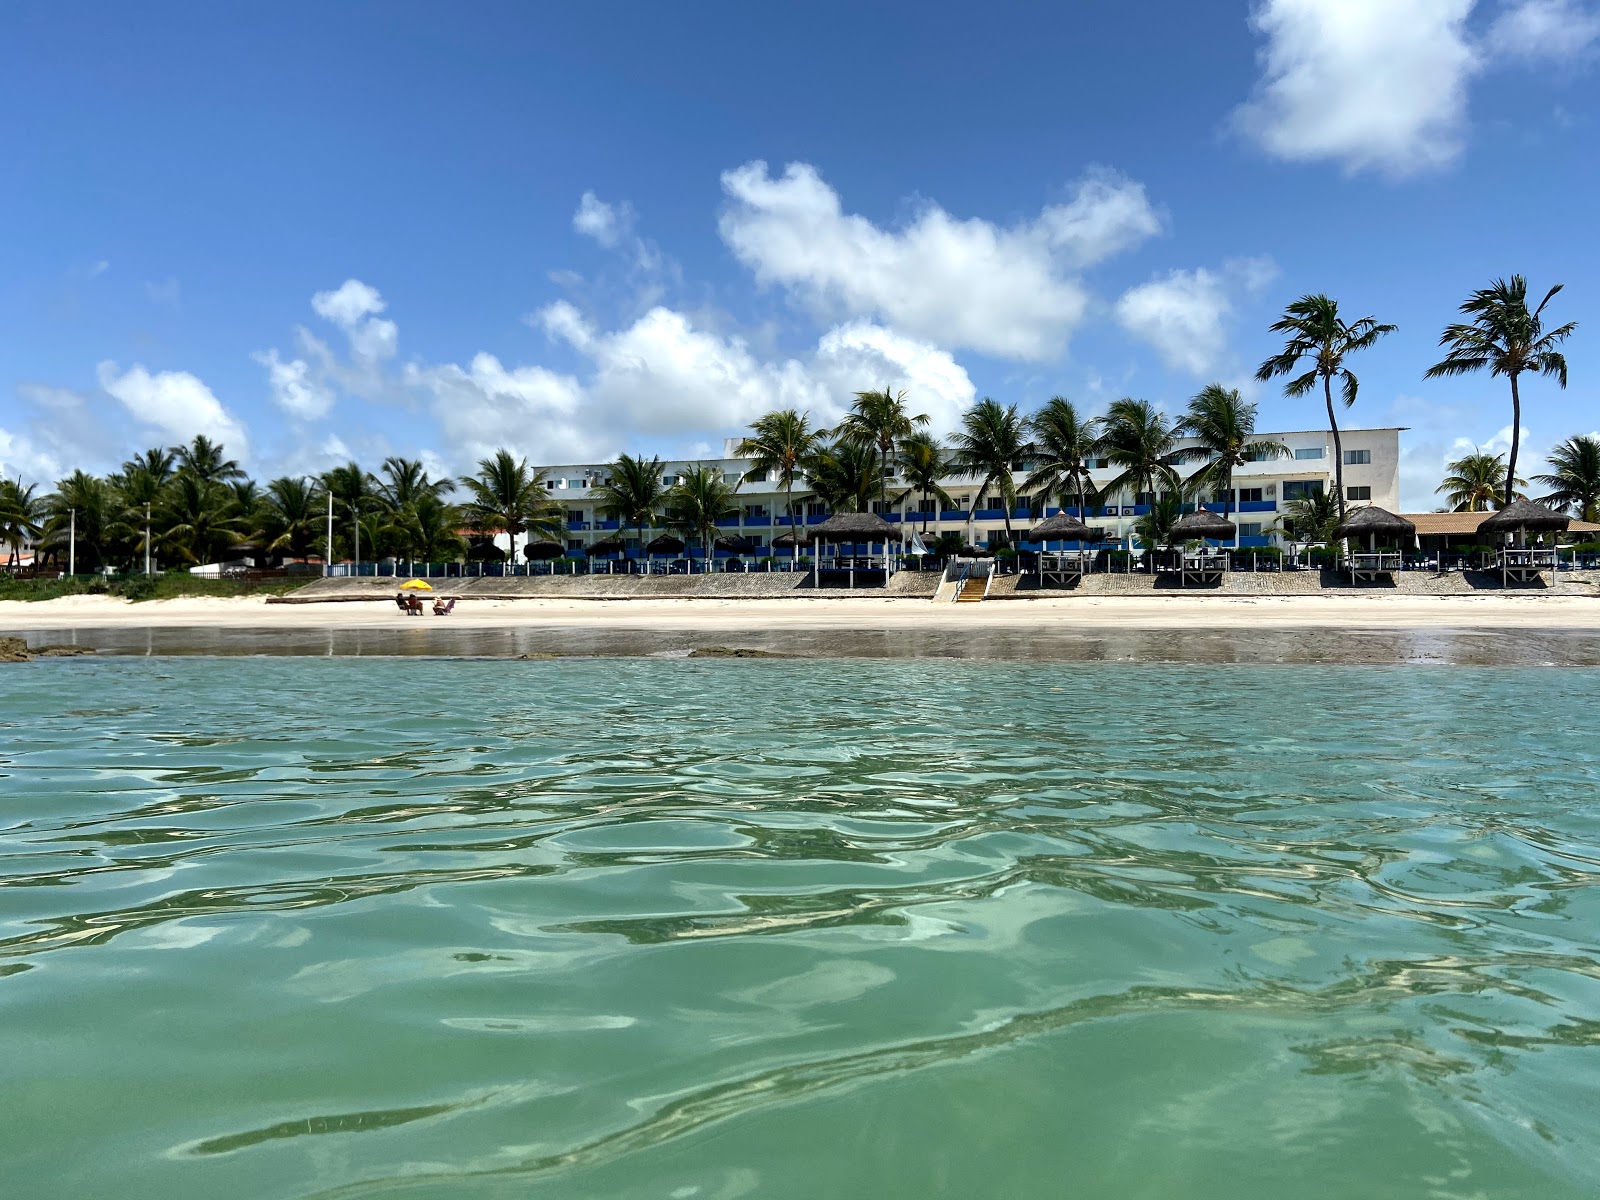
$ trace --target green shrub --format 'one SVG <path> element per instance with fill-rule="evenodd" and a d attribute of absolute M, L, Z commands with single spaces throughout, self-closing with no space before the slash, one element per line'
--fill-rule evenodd
<path fill-rule="evenodd" d="M 1579 543 L 1563 548 L 1574 553 L 1582 555 L 1593 555 L 1600 554 L 1600 541 L 1592 541 Z"/>

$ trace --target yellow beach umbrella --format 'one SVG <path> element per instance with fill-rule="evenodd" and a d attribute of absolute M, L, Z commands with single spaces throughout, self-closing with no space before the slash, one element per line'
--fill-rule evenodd
<path fill-rule="evenodd" d="M 412 579 L 399 586 L 402 590 L 433 591 L 431 584 L 419 579 Z"/>

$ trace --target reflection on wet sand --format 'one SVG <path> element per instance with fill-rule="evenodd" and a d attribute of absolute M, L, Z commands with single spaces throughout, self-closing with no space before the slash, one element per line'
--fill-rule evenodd
<path fill-rule="evenodd" d="M 1417 663 L 1496 666 L 1600 666 L 1600 632 L 1572 629 L 1385 628 L 1328 630 L 1283 628 L 1195 630 L 1150 628 L 928 629 L 747 628 L 735 632 L 575 626 L 489 628 L 334 628 L 80 627 L 25 633 L 29 646 L 60 643 L 92 647 L 107 654 L 144 656 L 239 655 L 358 657 L 582 657 L 680 655 L 708 646 L 728 646 L 810 658 L 938 658 L 1015 661 L 1290 664 Z"/>

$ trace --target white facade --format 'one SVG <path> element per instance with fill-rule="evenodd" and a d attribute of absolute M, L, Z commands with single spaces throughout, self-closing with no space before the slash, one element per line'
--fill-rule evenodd
<path fill-rule="evenodd" d="M 1229 516 L 1239 527 L 1242 546 L 1276 544 L 1283 540 L 1278 522 L 1289 501 L 1303 489 L 1333 491 L 1333 436 L 1322 430 L 1261 433 L 1259 438 L 1285 443 L 1293 457 L 1248 463 L 1236 470 Z M 979 478 L 952 474 L 942 482 L 957 507 L 943 512 L 921 513 L 922 498 L 914 493 L 897 503 L 893 498 L 907 491 L 904 481 L 896 475 L 888 480 L 890 522 L 906 521 L 929 540 L 950 531 L 979 546 L 1005 528 L 1005 515 L 994 498 L 979 495 Z M 1354 505 L 1373 504 L 1391 511 L 1399 510 L 1399 427 L 1341 430 L 1347 501 Z M 740 439 L 730 437 L 719 460 L 662 461 L 663 481 L 670 486 L 689 466 L 706 465 L 720 469 L 728 483 L 738 483 L 740 516 L 724 523 L 727 532 L 754 539 L 764 548 L 787 529 L 783 493 L 772 480 L 740 482 L 750 463 L 732 453 Z M 566 512 L 568 549 L 577 552 L 611 534 L 621 535 L 631 548 L 636 535 L 601 516 L 599 490 L 609 478 L 609 463 L 541 466 L 551 496 Z M 1108 540 L 1123 540 L 1146 509 L 1134 495 L 1105 496 L 1105 504 L 1084 515 L 1087 524 L 1105 529 Z M 1040 517 L 1060 510 L 1055 498 L 1035 510 L 1032 497 L 1021 496 L 1011 515 L 1012 533 L 1020 535 Z M 796 480 L 794 496 L 799 523 L 816 524 L 827 514 L 801 478 Z M 1102 489 L 1119 473 L 1103 460 L 1091 463 L 1094 483 Z M 1032 464 L 1024 464 L 1013 476 L 1019 492 Z M 1201 464 L 1177 463 L 1175 468 L 1186 477 Z"/>

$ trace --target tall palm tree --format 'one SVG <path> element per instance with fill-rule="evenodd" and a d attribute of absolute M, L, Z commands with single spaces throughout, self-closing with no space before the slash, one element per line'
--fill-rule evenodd
<path fill-rule="evenodd" d="M 1303 497 L 1286 501 L 1284 523 L 1295 540 L 1308 543 L 1315 542 L 1328 543 L 1332 541 L 1332 533 L 1342 519 L 1339 508 L 1333 497 L 1323 490 L 1316 490 Z"/>
<path fill-rule="evenodd" d="M 99 567 L 119 513 L 115 491 L 107 480 L 87 474 L 80 469 L 57 483 L 56 491 L 44 500 L 45 520 L 41 548 L 53 554 L 59 561 L 66 562 L 70 540 L 75 542 L 78 566 Z"/>
<path fill-rule="evenodd" d="M 809 415 L 790 408 L 767 413 L 751 424 L 751 434 L 742 440 L 735 453 L 753 460 L 742 481 L 754 482 L 772 473 L 785 494 L 785 510 L 791 533 L 796 533 L 793 493 L 796 479 L 806 461 L 815 455 L 822 444 L 826 431 L 810 426 Z M 799 546 L 797 539 L 792 552 L 798 560 Z"/>
<path fill-rule="evenodd" d="M 811 491 L 827 508 L 830 514 L 862 512 L 870 506 L 872 496 L 878 489 L 880 473 L 875 470 L 878 461 L 875 447 L 841 440 L 821 448 L 804 464 Z"/>
<path fill-rule="evenodd" d="M 927 500 L 933 499 L 948 510 L 955 507 L 955 501 L 942 486 L 942 479 L 949 473 L 950 465 L 943 449 L 932 435 L 925 432 L 918 432 L 900 442 L 898 450 L 898 467 L 910 490 L 922 497 L 922 531 L 926 534 L 928 526 Z"/>
<path fill-rule="evenodd" d="M 1233 478 L 1235 470 L 1248 462 L 1291 457 L 1290 448 L 1280 441 L 1255 438 L 1256 404 L 1244 402 L 1238 390 L 1226 388 L 1220 384 L 1209 384 L 1189 400 L 1186 412 L 1177 425 L 1178 431 L 1198 443 L 1178 451 L 1181 461 L 1202 463 L 1186 480 L 1186 487 L 1199 504 L 1206 492 L 1223 494 L 1225 514 L 1233 509 Z"/>
<path fill-rule="evenodd" d="M 335 542 L 344 541 L 350 542 L 352 558 L 359 547 L 354 546 L 353 523 L 360 523 L 363 518 L 380 510 L 383 503 L 378 487 L 378 481 L 355 462 L 351 461 L 324 472 L 319 478 L 325 497 L 329 496 L 333 498 Z M 369 533 L 363 526 L 361 536 L 363 545 L 372 546 Z M 328 547 L 329 562 L 335 553 L 334 547 Z"/>
<path fill-rule="evenodd" d="M 463 551 L 466 543 L 456 531 L 460 523 L 460 515 L 454 506 L 437 495 L 424 491 L 406 506 L 394 528 L 396 538 L 409 560 L 430 562 L 455 561 Z"/>
<path fill-rule="evenodd" d="M 226 485 L 180 470 L 167 494 L 160 517 L 163 541 L 185 561 L 198 564 L 214 562 L 223 550 L 241 540 L 243 522 L 237 513 L 234 499 Z"/>
<path fill-rule="evenodd" d="M 460 481 L 469 496 L 463 510 L 469 524 L 479 531 L 489 533 L 507 532 L 514 554 L 516 537 L 522 533 L 536 534 L 558 540 L 565 535 L 565 521 L 559 505 L 548 494 L 542 473 L 530 469 L 526 459 L 517 459 L 501 448 L 493 456 L 478 461 L 478 475 L 462 477 Z"/>
<path fill-rule="evenodd" d="M 1505 469 L 1505 459 L 1502 455 L 1476 450 L 1446 464 L 1447 473 L 1435 493 L 1444 494 L 1453 511 L 1462 512 L 1486 512 L 1495 508 L 1500 498 Z M 1516 486 L 1525 486 L 1526 480 L 1516 479 Z"/>
<path fill-rule="evenodd" d="M 1539 502 L 1560 510 L 1577 509 L 1580 519 L 1587 522 L 1600 521 L 1600 439 L 1592 435 L 1579 435 L 1567 439 L 1554 448 L 1549 456 L 1551 473 L 1533 476 L 1534 481 L 1553 490 L 1549 494 L 1539 498 Z"/>
<path fill-rule="evenodd" d="M 682 481 L 671 488 L 666 495 L 666 517 L 671 528 L 689 538 L 699 538 L 705 560 L 709 563 L 712 557 L 712 542 L 717 534 L 718 522 L 736 514 L 735 488 L 725 482 L 721 469 L 701 464 L 686 469 L 682 476 Z"/>
<path fill-rule="evenodd" d="M 1155 498 L 1148 508 L 1147 513 L 1136 520 L 1133 531 L 1143 546 L 1149 549 L 1171 545 L 1175 526 L 1182 516 L 1182 498 L 1173 492 Z"/>
<path fill-rule="evenodd" d="M 1037 465 L 1024 481 L 1023 488 L 1030 494 L 1056 498 L 1063 508 L 1074 496 L 1081 521 L 1086 501 L 1095 491 L 1090 472 L 1090 460 L 1096 455 L 1099 441 L 1099 422 L 1095 419 L 1081 419 L 1071 401 L 1056 395 L 1027 421 L 1027 427 L 1032 439 L 1030 450 Z"/>
<path fill-rule="evenodd" d="M 635 528 L 637 532 L 639 558 L 644 557 L 644 529 L 655 521 L 657 509 L 665 502 L 666 494 L 659 456 L 647 460 L 622 453 L 611 466 L 609 477 L 598 492 L 599 510 L 604 517 Z"/>
<path fill-rule="evenodd" d="M 157 489 L 170 480 L 176 469 L 177 452 L 171 449 L 160 447 L 151 447 L 122 464 L 121 474 L 125 477 L 141 472 L 147 475 L 153 482 Z"/>
<path fill-rule="evenodd" d="M 7 566 L 11 567 L 19 562 L 23 544 L 37 539 L 41 532 L 45 513 L 43 500 L 36 495 L 36 484 L 23 485 L 19 476 L 16 480 L 0 479 L 0 542 L 8 548 Z"/>
<path fill-rule="evenodd" d="M 1008 546 L 1012 541 L 1011 511 L 1015 506 L 1017 494 L 1013 474 L 1027 449 L 1023 422 L 1016 405 L 1004 406 L 986 396 L 963 414 L 961 430 L 954 435 L 955 465 L 974 475 L 981 475 L 980 496 L 988 492 L 991 486 L 997 488 L 1004 510 L 1005 539 Z"/>
<path fill-rule="evenodd" d="M 1102 420 L 1100 447 L 1110 464 L 1121 471 L 1105 487 L 1107 495 L 1122 491 L 1133 492 L 1136 504 L 1141 493 L 1150 495 L 1153 504 L 1159 485 L 1175 493 L 1181 493 L 1181 482 L 1174 466 L 1176 448 L 1179 438 L 1176 428 L 1162 413 L 1147 401 L 1124 398 L 1113 402 Z"/>
<path fill-rule="evenodd" d="M 449 477 L 433 480 L 420 460 L 391 456 L 385 459 L 380 470 L 381 479 L 377 482 L 377 490 L 384 503 L 395 513 L 401 513 L 423 496 L 442 497 L 455 489 L 455 481 Z"/>
<path fill-rule="evenodd" d="M 1426 371 L 1424 378 L 1464 375 L 1488 368 L 1491 374 L 1509 378 L 1512 402 L 1511 442 L 1503 489 L 1503 505 L 1513 502 L 1520 442 L 1521 413 L 1519 375 L 1529 372 L 1555 377 L 1563 391 L 1567 387 L 1568 369 L 1564 355 L 1556 349 L 1578 326 L 1572 321 L 1545 333 L 1541 315 L 1552 297 L 1563 289 L 1560 283 L 1551 288 L 1531 313 L 1527 306 L 1527 281 L 1520 275 L 1513 275 L 1509 282 L 1496 279 L 1488 288 L 1478 289 L 1460 306 L 1460 312 L 1471 318 L 1470 323 L 1449 324 L 1442 334 L 1439 345 L 1449 348 L 1444 358 Z"/>
<path fill-rule="evenodd" d="M 1397 327 L 1392 324 L 1378 324 L 1371 315 L 1347 324 L 1339 315 L 1337 301 L 1321 294 L 1303 296 L 1288 306 L 1283 316 L 1270 327 L 1271 332 L 1289 334 L 1283 351 L 1260 364 L 1255 377 L 1261 382 L 1295 373 L 1305 359 L 1310 367 L 1284 384 L 1284 393 L 1295 398 L 1310 392 L 1320 378 L 1334 447 L 1335 499 L 1342 520 L 1345 510 L 1342 443 L 1336 417 L 1331 384 L 1335 376 L 1341 379 L 1341 397 L 1346 408 L 1354 405 L 1360 382 L 1344 363 L 1351 354 L 1370 347 Z"/>
<path fill-rule="evenodd" d="M 284 476 L 270 481 L 256 512 L 256 532 L 266 553 L 301 559 L 308 557 L 323 529 L 323 514 L 320 494 L 313 481 L 305 477 Z"/>
<path fill-rule="evenodd" d="M 225 456 L 224 447 L 203 435 L 196 435 L 188 446 L 181 446 L 174 449 L 180 471 L 196 476 L 204 482 L 225 482 L 243 477 L 244 473 L 236 461 Z"/>
<path fill-rule="evenodd" d="M 886 387 L 882 390 L 857 392 L 851 410 L 834 430 L 836 438 L 852 445 L 873 447 L 878 455 L 878 497 L 887 508 L 887 467 L 898 442 L 913 435 L 919 427 L 928 425 L 927 414 L 907 414 L 904 391 L 892 392 Z"/>

